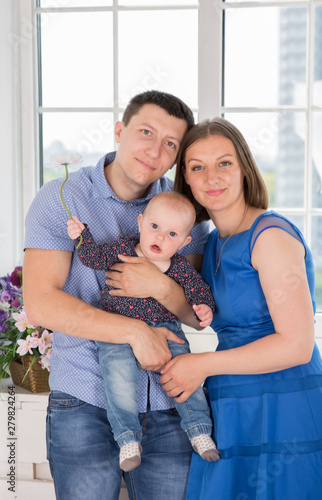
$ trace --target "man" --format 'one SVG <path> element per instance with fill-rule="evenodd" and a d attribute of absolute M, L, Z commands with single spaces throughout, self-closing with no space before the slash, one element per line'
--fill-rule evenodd
<path fill-rule="evenodd" d="M 142 368 L 153 372 L 142 371 L 139 395 L 140 420 L 143 428 L 142 451 L 142 464 L 135 470 L 124 475 L 130 498 L 144 500 L 184 499 L 192 448 L 181 428 L 173 403 L 162 390 L 156 373 L 171 357 L 166 340 L 180 341 L 174 334 L 163 328 L 153 328 L 140 321 L 96 309 L 106 275 L 83 267 L 77 258 L 73 258 L 74 246 L 67 233 L 66 226 L 67 216 L 58 196 L 62 179 L 47 183 L 38 193 L 27 215 L 24 272 L 24 301 L 29 321 L 55 330 L 50 379 L 51 392 L 47 422 L 47 437 L 48 455 L 58 500 L 118 500 L 122 475 L 118 462 L 118 450 L 111 431 L 105 409 L 102 380 L 94 340 L 130 344 Z M 172 182 L 163 175 L 173 166 L 183 136 L 193 124 L 193 117 L 190 109 L 175 96 L 156 91 L 149 91 L 134 97 L 124 112 L 123 121 L 116 123 L 114 132 L 119 151 L 105 155 L 95 167 L 86 167 L 71 175 L 64 192 L 64 198 L 71 213 L 90 225 L 94 238 L 98 243 L 137 232 L 137 218 L 151 198 L 160 191 L 172 190 Z M 126 258 L 127 263 L 115 265 L 114 272 L 107 273 L 115 295 L 153 297 L 183 321 L 188 307 L 182 288 L 143 258 Z M 198 270 L 209 228 L 196 226 L 192 234 L 192 243 L 182 250 Z"/>

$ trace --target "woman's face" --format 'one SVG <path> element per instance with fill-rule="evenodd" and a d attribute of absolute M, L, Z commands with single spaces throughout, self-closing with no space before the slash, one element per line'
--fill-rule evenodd
<path fill-rule="evenodd" d="M 207 210 L 210 216 L 215 215 L 216 212 L 230 208 L 235 205 L 239 207 L 240 203 L 244 203 L 243 175 L 233 143 L 225 137 L 217 135 L 213 135 L 203 139 L 199 140 L 187 149 L 185 157 L 185 180 L 190 187 L 193 195 L 198 202 Z"/>

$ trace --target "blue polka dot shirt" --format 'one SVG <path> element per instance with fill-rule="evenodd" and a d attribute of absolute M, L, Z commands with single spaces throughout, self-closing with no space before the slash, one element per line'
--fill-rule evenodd
<path fill-rule="evenodd" d="M 115 151 L 103 157 L 95 167 L 84 167 L 71 174 L 63 190 L 64 200 L 71 214 L 88 223 L 97 244 L 116 239 L 120 236 L 127 236 L 138 234 L 137 219 L 153 196 L 163 191 L 171 191 L 174 183 L 167 177 L 163 177 L 154 183 L 147 197 L 130 201 L 119 199 L 106 181 L 103 168 L 115 159 Z M 60 200 L 60 187 L 65 177 L 46 183 L 36 195 L 27 214 L 25 229 L 25 248 L 51 249 L 73 252 L 70 270 L 63 290 L 98 308 L 98 306 L 105 283 L 105 272 L 93 270 L 82 265 L 75 252 L 75 247 L 67 232 L 67 224 L 68 216 Z M 51 361 L 50 384 L 51 389 L 66 392 L 92 405 L 105 408 L 104 395 L 104 386 L 98 359 L 95 342 L 85 339 L 67 335 L 55 331 Z M 138 398 L 140 412 L 146 412 L 148 401 L 152 410 L 163 410 L 174 406 L 173 400 L 166 395 L 161 386 L 157 374 L 141 370 L 140 387 Z M 191 243 L 180 250 L 181 254 L 202 254 L 209 234 L 209 223 L 203 223 L 193 227 Z"/>

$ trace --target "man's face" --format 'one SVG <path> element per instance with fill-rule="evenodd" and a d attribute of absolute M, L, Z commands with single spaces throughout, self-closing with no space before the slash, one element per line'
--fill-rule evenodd
<path fill-rule="evenodd" d="M 133 116 L 126 127 L 123 122 L 117 122 L 115 129 L 115 133 L 116 141 L 119 145 L 115 160 L 117 165 L 120 182 L 126 183 L 128 188 L 133 190 L 137 193 L 142 190 L 142 197 L 149 186 L 155 181 L 165 174 L 174 164 L 181 141 L 187 129 L 187 123 L 183 120 L 170 115 L 164 110 L 158 106 L 153 104 L 146 104 L 141 109 L 138 114 Z"/>

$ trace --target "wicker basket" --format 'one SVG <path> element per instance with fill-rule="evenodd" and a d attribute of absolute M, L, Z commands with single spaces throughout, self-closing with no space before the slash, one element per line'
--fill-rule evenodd
<path fill-rule="evenodd" d="M 32 355 L 25 355 L 25 356 L 18 358 L 10 364 L 10 371 L 12 380 L 14 384 L 34 393 L 47 392 L 51 391 L 50 390 L 48 381 L 49 375 L 48 369 L 43 369 L 37 361 L 34 363 L 24 381 L 23 379 L 32 361 L 33 357 Z"/>

